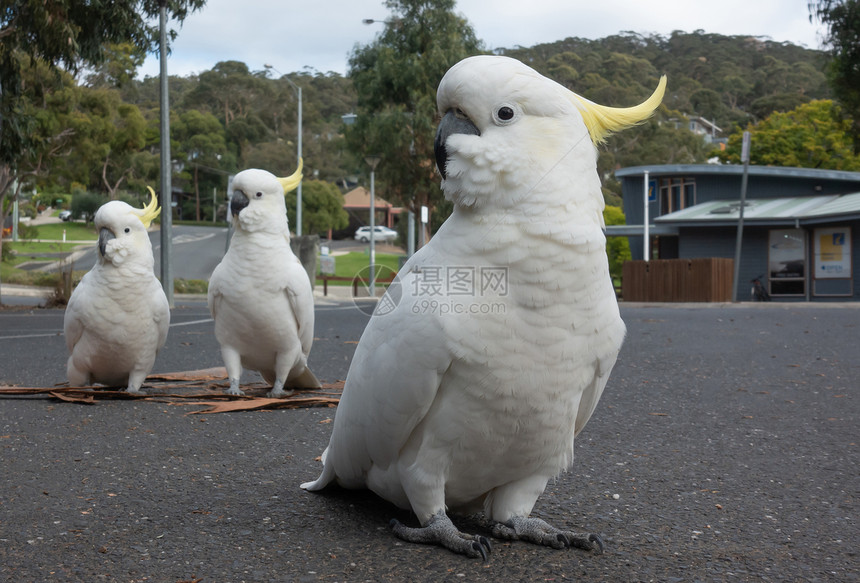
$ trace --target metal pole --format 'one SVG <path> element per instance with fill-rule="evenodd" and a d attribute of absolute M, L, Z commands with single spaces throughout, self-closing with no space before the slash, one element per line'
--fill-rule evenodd
<path fill-rule="evenodd" d="M 161 217 L 160 237 L 161 241 L 161 275 L 162 285 L 170 307 L 174 308 L 173 287 L 173 279 L 171 262 L 172 224 L 172 191 L 169 122 L 168 78 L 167 69 L 167 55 L 166 0 L 162 0 L 160 5 L 160 153 L 161 179 L 160 183 L 162 212 Z"/>
<path fill-rule="evenodd" d="M 293 85 L 297 88 L 298 96 L 298 140 L 297 138 L 298 160 L 300 161 L 302 157 L 302 87 Z M 302 236 L 302 182 L 300 181 L 297 188 L 297 209 L 296 214 L 297 218 L 296 233 L 297 236 Z"/>
<path fill-rule="evenodd" d="M 415 216 L 414 212 L 410 211 L 406 214 L 408 215 L 407 232 L 407 257 L 411 257 L 415 252 Z"/>
<path fill-rule="evenodd" d="M 643 259 L 647 261 L 650 259 L 650 239 L 649 224 L 650 220 L 649 215 L 649 171 L 644 171 L 644 186 L 643 190 L 644 202 L 643 237 Z"/>
<path fill-rule="evenodd" d="M 743 232 L 744 210 L 748 179 L 749 154 L 750 146 L 750 132 L 744 131 L 743 136 L 742 154 L 741 157 L 744 165 L 742 179 L 740 205 L 734 259 L 732 302 L 734 303 L 738 302 L 738 291 L 740 272 L 740 266 Z"/>
<path fill-rule="evenodd" d="M 369 262 L 370 271 L 369 290 L 370 297 L 375 298 L 375 211 L 375 171 L 372 166 L 371 173 L 371 188 L 370 211 L 370 217 Z"/>
<path fill-rule="evenodd" d="M 16 243 L 19 239 L 18 225 L 20 219 L 19 210 L 19 204 L 17 188 L 17 178 L 12 183 L 13 193 L 12 224 L 12 241 Z"/>
<path fill-rule="evenodd" d="M 369 265 L 370 269 L 369 284 L 369 296 L 375 298 L 375 229 L 375 169 L 380 161 L 380 156 L 375 155 L 365 156 L 365 161 L 371 167 L 370 182 L 370 217 L 369 224 L 370 228 L 369 247 Z"/>

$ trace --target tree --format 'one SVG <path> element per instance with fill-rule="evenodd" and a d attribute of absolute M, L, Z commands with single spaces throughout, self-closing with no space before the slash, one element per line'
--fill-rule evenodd
<path fill-rule="evenodd" d="M 28 90 L 16 101 L 16 114 L 28 120 L 29 133 L 27 137 L 30 147 L 21 154 L 16 167 L 0 163 L 0 224 L 4 224 L 12 205 L 27 182 L 36 182 L 46 177 L 49 161 L 55 156 L 67 152 L 74 135 L 74 129 L 72 125 L 80 95 L 79 90 L 68 73 L 54 74 L 46 64 L 40 60 L 31 61 L 19 55 L 22 62 L 21 83 Z"/>
<path fill-rule="evenodd" d="M 227 139 L 240 163 L 244 165 L 245 155 L 252 144 L 263 141 L 272 133 L 271 124 L 262 119 L 256 106 L 260 101 L 269 99 L 273 89 L 263 73 L 255 74 L 251 73 L 246 64 L 236 61 L 218 62 L 213 69 L 200 74 L 197 86 L 185 96 L 184 106 L 210 112 L 223 124 L 227 134 Z"/>
<path fill-rule="evenodd" d="M 84 218 L 87 225 L 94 220 L 95 215 L 99 208 L 108 201 L 104 196 L 84 191 L 78 191 L 73 195 L 70 207 L 71 212 L 74 217 Z"/>
<path fill-rule="evenodd" d="M 220 176 L 222 171 L 219 167 L 222 159 L 226 159 L 227 149 L 224 129 L 216 117 L 209 113 L 203 113 L 197 110 L 189 110 L 180 114 L 178 121 L 171 123 L 173 129 L 171 139 L 171 151 L 177 159 L 186 159 L 191 169 L 195 199 L 195 220 L 201 221 L 200 173 L 202 167 L 204 172 L 214 172 Z"/>
<path fill-rule="evenodd" d="M 303 185 L 303 197 L 302 232 L 309 234 L 320 233 L 345 228 L 349 222 L 349 217 L 343 206 L 343 196 L 337 186 L 328 182 L 317 180 L 304 180 Z M 287 214 L 295 232 L 296 203 L 297 197 L 295 189 L 286 195 Z"/>
<path fill-rule="evenodd" d="M 831 59 L 828 70 L 829 81 L 835 97 L 840 101 L 846 114 L 853 118 L 852 130 L 854 153 L 860 155 L 860 0 L 820 0 L 809 3 L 810 19 L 817 19 L 828 28 L 824 40 L 825 44 L 830 47 Z"/>
<path fill-rule="evenodd" d="M 154 46 L 158 36 L 156 25 L 149 22 L 158 15 L 161 3 L 166 3 L 173 18 L 181 23 L 189 13 L 205 5 L 205 0 L 137 0 L 129 2 L 82 2 L 74 0 L 19 0 L 14 2 L 4 2 L 0 15 L 0 117 L 0 162 L 14 165 L 22 151 L 29 146 L 27 137 L 28 121 L 17 116 L 15 105 L 21 91 L 21 65 L 18 54 L 40 59 L 53 68 L 64 68 L 74 73 L 80 66 L 101 63 L 106 56 L 105 47 L 115 43 L 129 42 L 145 51 Z"/>
<path fill-rule="evenodd" d="M 129 42 L 145 51 L 156 45 L 158 37 L 155 18 L 163 5 L 176 21 L 182 22 L 188 13 L 205 5 L 205 0 L 135 0 L 128 2 L 81 2 L 77 0 L 18 0 L 0 5 L 0 225 L 5 222 L 7 202 L 16 198 L 21 187 L 18 172 L 23 158 L 38 159 L 46 163 L 52 153 L 45 149 L 46 141 L 35 138 L 38 119 L 25 113 L 21 101 L 23 92 L 22 69 L 40 62 L 59 75 L 62 68 L 74 73 L 82 66 L 100 64 L 106 56 L 105 48 L 114 43 Z M 50 148 L 56 148 L 57 141 L 48 142 Z"/>
<path fill-rule="evenodd" d="M 606 243 L 610 274 L 613 280 L 620 280 L 622 274 L 624 262 L 632 259 L 628 237 L 608 237 Z M 620 207 L 607 205 L 604 209 L 603 213 L 604 219 L 606 225 L 623 225 L 627 223 L 623 211 Z"/>
<path fill-rule="evenodd" d="M 117 199 L 119 188 L 133 175 L 136 155 L 144 147 L 147 127 L 145 119 L 137 106 L 122 102 L 119 91 L 111 88 L 80 88 L 81 94 L 80 102 L 74 123 L 75 149 L 56 165 L 75 166 L 89 171 L 86 182 L 88 187 L 105 191 L 110 201 Z"/>
<path fill-rule="evenodd" d="M 750 160 L 752 164 L 854 171 L 860 170 L 860 157 L 853 153 L 850 121 L 843 117 L 839 106 L 830 100 L 816 100 L 788 112 L 776 112 L 760 122 L 747 128 L 751 134 Z M 727 148 L 720 156 L 725 162 L 739 163 L 743 130 L 738 130 L 729 137 Z"/>
<path fill-rule="evenodd" d="M 375 174 L 387 199 L 398 202 L 415 212 L 425 205 L 432 211 L 442 199 L 435 168 L 433 149 L 437 118 L 435 97 L 438 84 L 445 72 L 461 59 L 480 52 L 481 46 L 468 22 L 454 12 L 455 0 L 386 0 L 385 5 L 392 13 L 386 21 L 383 31 L 372 43 L 354 50 L 349 60 L 349 76 L 353 81 L 358 99 L 357 119 L 346 135 L 349 147 L 356 157 L 355 169 L 361 173 L 369 170 L 362 160 L 368 155 L 379 155 L 381 160 Z M 436 217 L 436 223 L 445 217 Z"/>
<path fill-rule="evenodd" d="M 110 44 L 104 48 L 105 56 L 103 61 L 93 66 L 92 71 L 86 78 L 87 85 L 93 87 L 121 89 L 132 85 L 138 68 L 144 63 L 146 52 L 129 42 Z"/>

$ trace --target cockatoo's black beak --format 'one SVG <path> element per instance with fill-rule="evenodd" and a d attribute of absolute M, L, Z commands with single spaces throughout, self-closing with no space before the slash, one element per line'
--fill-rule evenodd
<path fill-rule="evenodd" d="M 234 190 L 231 199 L 230 205 L 231 213 L 235 216 L 239 214 L 241 210 L 249 205 L 249 199 L 243 192 L 238 190 Z"/>
<path fill-rule="evenodd" d="M 111 230 L 105 227 L 104 227 L 99 230 L 98 248 L 101 256 L 104 257 L 106 250 L 106 246 L 109 241 L 116 238 Z"/>
<path fill-rule="evenodd" d="M 454 110 L 448 110 L 440 122 L 434 142 L 434 151 L 438 170 L 444 180 L 447 176 L 447 152 L 445 144 L 449 136 L 456 134 L 481 135 L 479 129 L 467 118 L 456 114 Z"/>

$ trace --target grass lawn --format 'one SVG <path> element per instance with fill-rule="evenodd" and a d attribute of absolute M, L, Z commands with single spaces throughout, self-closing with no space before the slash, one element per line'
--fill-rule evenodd
<path fill-rule="evenodd" d="M 351 279 L 360 273 L 364 276 L 368 275 L 369 267 L 369 258 L 368 254 L 361 252 L 352 252 L 344 255 L 335 256 L 335 276 L 340 277 L 347 277 Z M 375 262 L 377 277 L 386 278 L 399 269 L 399 259 L 400 255 L 392 254 L 381 254 L 377 253 Z M 350 281 L 332 281 L 329 285 L 351 285 Z M 318 276 L 317 283 L 322 285 L 322 279 Z"/>
<path fill-rule="evenodd" d="M 62 243 L 63 231 L 66 230 L 66 241 L 97 241 L 98 237 L 92 224 L 88 226 L 83 223 L 74 222 L 41 224 L 31 227 L 36 233 L 33 238 L 42 240 L 43 242 L 22 239 L 17 242 L 4 241 L 3 245 L 4 249 L 13 249 L 17 255 L 12 259 L 0 263 L 0 281 L 25 285 L 53 286 L 58 277 L 57 273 L 34 272 L 18 269 L 17 266 L 27 261 L 55 261 L 57 258 L 41 257 L 34 257 L 38 253 L 55 253 L 72 251 L 77 245 L 69 242 Z"/>
<path fill-rule="evenodd" d="M 37 239 L 62 241 L 64 230 L 66 233 L 66 241 L 96 241 L 98 238 L 95 228 L 92 224 L 87 225 L 81 222 L 65 222 L 63 223 L 50 223 L 33 226 L 38 232 Z"/>
<path fill-rule="evenodd" d="M 31 254 L 42 253 L 51 253 L 70 252 L 80 245 L 79 243 L 46 242 L 38 242 L 24 240 L 16 242 L 5 241 L 3 245 L 17 252 L 18 256 L 27 256 Z M 52 261 L 57 259 L 44 258 L 47 260 Z"/>

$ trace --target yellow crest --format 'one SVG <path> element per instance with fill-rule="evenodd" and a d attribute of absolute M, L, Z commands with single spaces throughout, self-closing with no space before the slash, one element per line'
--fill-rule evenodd
<path fill-rule="evenodd" d="M 139 217 L 145 228 L 149 228 L 154 219 L 159 216 L 161 209 L 158 205 L 157 197 L 154 191 L 151 187 L 147 186 L 148 191 L 150 192 L 151 198 L 150 202 L 141 209 L 135 209 L 135 214 Z"/>
<path fill-rule="evenodd" d="M 285 194 L 297 188 L 302 180 L 303 161 L 300 157 L 297 170 L 289 177 L 279 177 L 277 179 L 284 189 Z"/>
<path fill-rule="evenodd" d="M 664 74 L 660 79 L 657 87 L 651 96 L 642 104 L 628 108 L 617 108 L 598 105 L 578 95 L 573 94 L 576 99 L 574 102 L 578 107 L 594 144 L 599 145 L 613 132 L 638 124 L 650 117 L 662 101 L 667 83 L 667 78 Z"/>

